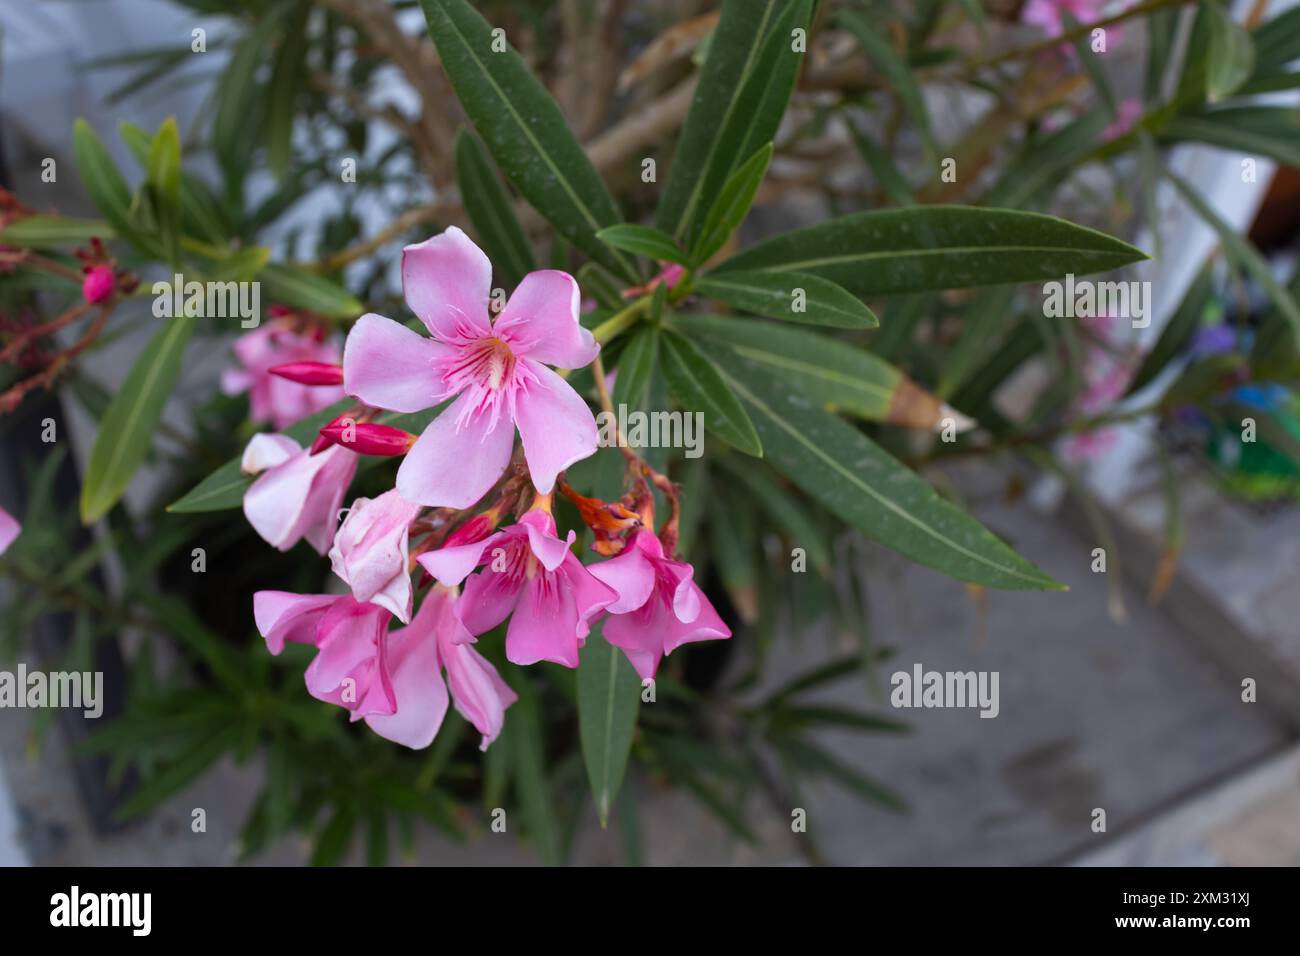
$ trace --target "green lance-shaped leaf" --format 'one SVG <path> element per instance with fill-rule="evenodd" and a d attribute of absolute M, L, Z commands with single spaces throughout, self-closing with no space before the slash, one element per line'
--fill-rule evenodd
<path fill-rule="evenodd" d="M 103 418 L 89 461 L 81 494 L 81 518 L 88 524 L 101 518 L 119 499 L 149 450 L 153 434 L 180 370 L 184 350 L 195 328 L 196 320 L 191 318 L 171 319 L 140 354 L 122 387 L 114 396 Z"/>
<path fill-rule="evenodd" d="M 711 198 L 716 196 L 737 166 L 774 138 L 789 100 L 802 58 L 802 46 L 796 43 L 796 30 L 807 29 L 811 4 L 806 0 L 724 0 L 719 24 L 712 37 L 692 105 L 684 124 L 656 216 L 656 227 L 689 246 L 697 234 Z"/>
<path fill-rule="evenodd" d="M 349 319 L 358 317 L 365 309 L 365 305 L 332 280 L 290 265 L 278 263 L 268 263 L 260 270 L 261 294 L 263 305 L 279 304 L 307 310 L 330 318 Z"/>
<path fill-rule="evenodd" d="M 696 281 L 694 291 L 724 302 L 738 309 L 760 315 L 799 323 L 844 328 L 871 328 L 879 325 L 878 319 L 862 301 L 833 282 L 809 273 L 750 270 L 705 275 Z"/>
<path fill-rule="evenodd" d="M 181 223 L 184 232 L 208 242 L 220 244 L 226 241 L 230 232 L 230 227 L 222 211 L 220 203 L 205 182 L 182 169 L 180 181 L 180 193 Z M 147 168 L 153 140 L 144 129 L 128 121 L 122 121 L 119 125 L 119 131 L 123 140 L 142 167 Z"/>
<path fill-rule="evenodd" d="M 872 141 L 870 137 L 863 133 L 852 119 L 846 119 L 846 124 L 859 152 L 870 168 L 881 190 L 899 206 L 907 206 L 914 205 L 916 201 L 912 190 L 905 177 L 889 155 Z"/>
<path fill-rule="evenodd" d="M 711 345 L 718 342 L 775 379 L 783 380 L 789 389 L 821 408 L 841 411 L 872 421 L 887 421 L 902 376 L 898 369 L 870 353 L 841 341 L 801 329 L 764 322 L 745 322 L 709 316 L 680 314 L 673 317 L 673 325 L 685 332 L 694 340 Z"/>
<path fill-rule="evenodd" d="M 635 224 L 623 224 L 605 228 L 597 234 L 599 239 L 612 247 L 658 261 L 664 260 L 688 265 L 687 256 L 670 236 L 654 228 Z"/>
<path fill-rule="evenodd" d="M 1154 346 L 1144 359 L 1125 394 L 1131 395 L 1150 384 L 1178 355 L 1182 354 L 1200 325 L 1213 290 L 1213 272 L 1207 268 L 1200 272 L 1175 312 L 1166 324 Z"/>
<path fill-rule="evenodd" d="M 1231 107 L 1185 113 L 1170 120 L 1160 132 L 1159 139 L 1166 143 L 1194 141 L 1222 148 L 1235 154 L 1245 152 L 1269 157 L 1287 165 L 1300 165 L 1300 119 L 1291 107 L 1245 106 Z"/>
<path fill-rule="evenodd" d="M 703 413 L 705 427 L 732 446 L 752 456 L 762 456 L 762 444 L 745 410 L 717 369 L 691 342 L 679 335 L 665 330 L 661 337 L 660 353 L 664 375 L 672 392 L 688 411 Z"/>
<path fill-rule="evenodd" d="M 498 164 L 522 195 L 564 236 L 598 262 L 630 281 L 639 278 L 634 263 L 624 254 L 597 240 L 596 231 L 620 221 L 619 212 L 592 164 L 568 128 L 558 106 L 514 50 L 465 0 L 420 0 L 432 37 L 463 108 Z"/>
<path fill-rule="evenodd" d="M 751 269 L 810 272 L 831 280 L 859 296 L 865 297 L 1052 279 L 1070 273 L 1078 275 L 1115 269 L 1147 257 L 1140 250 L 1108 235 L 1049 216 L 1026 212 L 955 206 L 926 206 L 858 213 L 780 235 L 750 247 L 719 266 L 714 275 Z"/>
<path fill-rule="evenodd" d="M 887 35 L 874 29 L 861 15 L 849 10 L 840 10 L 835 17 L 838 23 L 850 31 L 862 47 L 867 56 L 887 80 L 889 85 L 896 93 L 915 124 L 920 135 L 927 162 L 933 166 L 939 154 L 928 113 L 921 90 L 904 58 L 895 51 Z"/>
<path fill-rule="evenodd" d="M 658 349 L 658 327 L 644 323 L 630 338 L 619 360 L 613 394 L 615 404 L 626 404 L 630 410 L 643 408 L 656 364 Z"/>
<path fill-rule="evenodd" d="M 228 201 L 242 198 L 243 183 L 249 163 L 263 128 L 263 120 L 269 99 L 258 80 L 259 67 L 269 56 L 276 36 L 281 31 L 283 14 L 291 8 L 287 4 L 272 5 L 269 10 L 243 38 L 235 48 L 216 88 L 216 109 L 212 129 L 212 146 L 224 175 Z"/>
<path fill-rule="evenodd" d="M 555 815 L 556 804 L 546 770 L 542 716 L 536 694 L 526 673 L 515 667 L 508 671 L 509 682 L 520 698 L 507 710 L 502 737 L 496 744 L 509 746 L 512 755 L 514 785 L 532 841 L 543 863 L 549 865 L 558 865 L 563 862 L 560 827 Z"/>
<path fill-rule="evenodd" d="M 160 127 L 151 144 L 146 167 L 146 183 L 160 234 L 166 260 L 173 265 L 178 265 L 180 258 L 180 219 L 181 149 L 179 132 L 174 118 L 169 118 Z"/>
<path fill-rule="evenodd" d="M 962 510 L 941 498 L 927 482 L 907 469 L 852 426 L 812 405 L 796 390 L 780 387 L 763 369 L 739 357 L 721 354 L 716 357 L 725 379 L 747 407 L 764 446 L 765 460 L 834 514 L 872 538 L 919 563 L 969 583 L 1010 590 L 1060 589 L 1064 587 L 1019 555 Z"/>
<path fill-rule="evenodd" d="M 1206 71 L 1206 95 L 1209 102 L 1214 103 L 1236 92 L 1251 75 L 1255 67 L 1255 49 L 1249 32 L 1235 21 L 1223 4 L 1211 0 L 1202 4 L 1209 31 Z"/>
<path fill-rule="evenodd" d="M 265 134 L 268 166 L 277 179 L 283 182 L 288 175 L 292 158 L 292 139 L 298 94 L 302 91 L 308 45 L 307 19 L 311 11 L 311 4 L 300 3 L 291 18 L 274 57 L 274 63 L 267 93 L 268 104 Z"/>
<path fill-rule="evenodd" d="M 48 249 L 79 245 L 87 242 L 94 237 L 107 242 L 115 237 L 114 229 L 106 221 L 46 216 L 33 216 L 17 220 L 0 232 L 0 244 L 24 248 Z"/>
<path fill-rule="evenodd" d="M 149 257 L 164 259 L 162 247 L 156 238 L 138 227 L 131 218 L 131 195 L 112 158 L 92 128 L 81 118 L 74 125 L 74 155 L 79 174 L 91 200 L 116 233 Z"/>
<path fill-rule="evenodd" d="M 770 162 L 773 150 L 770 142 L 760 148 L 731 174 L 709 209 L 700 232 L 691 245 L 690 263 L 703 264 L 722 248 L 747 215 Z"/>
<path fill-rule="evenodd" d="M 510 197 L 493 168 L 480 142 L 463 128 L 457 135 L 455 146 L 456 175 L 463 203 L 476 232 L 493 266 L 498 282 L 511 289 L 529 272 L 536 270 L 536 261 L 527 237 L 514 212 Z"/>
<path fill-rule="evenodd" d="M 600 823 L 604 827 L 622 784 L 636 725 L 640 702 L 640 680 L 622 652 L 594 633 L 588 639 L 577 675 L 577 696 L 581 747 Z"/>

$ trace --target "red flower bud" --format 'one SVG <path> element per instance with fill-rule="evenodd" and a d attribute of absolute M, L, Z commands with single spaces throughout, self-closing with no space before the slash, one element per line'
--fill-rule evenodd
<path fill-rule="evenodd" d="M 109 297 L 113 292 L 116 282 L 113 271 L 109 266 L 97 265 L 86 269 L 82 289 L 83 297 L 86 302 L 92 304 L 100 303 Z"/>
<path fill-rule="evenodd" d="M 379 456 L 393 456 L 404 455 L 419 437 L 396 427 L 373 423 L 355 423 L 344 418 L 331 423 L 320 430 L 320 437 L 359 454 Z"/>
<path fill-rule="evenodd" d="M 336 386 L 343 384 L 343 370 L 341 365 L 310 361 L 302 361 L 283 364 L 269 369 L 270 374 L 307 386 Z"/>

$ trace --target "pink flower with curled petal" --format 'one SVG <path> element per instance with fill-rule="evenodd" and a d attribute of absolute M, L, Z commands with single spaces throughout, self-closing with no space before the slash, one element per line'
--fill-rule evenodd
<path fill-rule="evenodd" d="M 21 532 L 21 524 L 1 507 L 0 509 L 0 555 L 4 554 Z"/>
<path fill-rule="evenodd" d="M 409 623 L 413 598 L 408 551 L 410 525 L 423 507 L 402 498 L 396 490 L 391 490 L 374 499 L 360 498 L 353 502 L 335 536 L 329 555 L 334 572 L 351 587 L 357 601 L 371 602 L 387 609 L 403 623 Z"/>
<path fill-rule="evenodd" d="M 467 581 L 460 602 L 461 619 L 472 634 L 483 634 L 512 615 L 506 637 L 506 656 L 512 663 L 526 665 L 545 660 L 575 669 L 579 664 L 578 650 L 585 642 L 592 617 L 617 599 L 617 593 L 594 578 L 570 550 L 575 534 L 570 530 L 567 541 L 556 538 L 554 518 L 542 511 L 529 511 L 519 522 L 480 540 L 425 553 L 416 560 L 446 587 L 461 583 L 480 563 L 488 566 Z"/>
<path fill-rule="evenodd" d="M 340 446 L 331 446 L 319 454 L 311 455 L 290 437 L 263 433 L 254 436 L 246 447 L 241 464 L 244 473 L 259 475 L 244 495 L 243 510 L 248 520 L 261 537 L 281 551 L 286 551 L 304 537 L 319 554 L 326 554 L 334 538 L 343 497 L 355 474 L 358 458 L 354 453 Z"/>
<path fill-rule="evenodd" d="M 343 398 L 343 388 L 334 385 L 308 386 L 271 373 L 271 369 L 292 363 L 311 362 L 337 365 L 341 357 L 337 339 L 298 332 L 283 322 L 273 322 L 238 337 L 233 347 L 241 367 L 227 369 L 222 373 L 221 388 L 224 394 L 233 395 L 249 392 L 250 416 L 255 423 L 270 423 L 275 429 L 283 429 L 304 417 L 316 413 Z"/>
<path fill-rule="evenodd" d="M 661 658 L 685 643 L 730 638 L 731 632 L 694 581 L 692 565 L 666 558 L 661 542 L 653 532 L 644 529 L 618 557 L 589 566 L 591 574 L 618 592 L 618 600 L 605 609 L 608 616 L 602 631 L 605 639 L 623 651 L 642 679 L 653 679 Z"/>
<path fill-rule="evenodd" d="M 517 425 L 534 485 L 541 494 L 550 492 L 559 471 L 597 451 L 597 431 L 594 416 L 584 400 L 547 365 L 573 369 L 591 363 L 600 347 L 578 321 L 579 290 L 575 279 L 562 271 L 546 270 L 526 274 L 493 324 L 487 314 L 492 270 L 486 255 L 460 230 L 455 227 L 403 251 L 402 271 L 406 303 L 432 334 L 427 338 L 375 313 L 361 316 L 346 340 L 343 365 L 346 392 L 369 405 L 400 412 L 416 412 L 455 396 L 455 401 L 429 425 L 407 455 L 397 474 L 397 488 L 406 499 L 435 507 L 469 508 L 489 491 L 509 465 Z"/>
<path fill-rule="evenodd" d="M 505 709 L 517 699 L 490 663 L 471 647 L 474 640 L 458 619 L 455 592 L 435 587 L 426 597 L 410 626 L 388 631 L 391 614 L 377 605 L 359 602 L 349 595 L 303 595 L 265 590 L 254 595 L 255 619 L 272 655 L 279 655 L 286 641 L 314 645 L 319 651 L 304 675 L 311 695 L 349 710 L 352 721 L 362 719 L 380 736 L 417 750 L 429 746 L 440 728 L 449 703 L 441 671 L 445 669 L 456 709 L 481 732 L 483 750 L 501 733 Z"/>

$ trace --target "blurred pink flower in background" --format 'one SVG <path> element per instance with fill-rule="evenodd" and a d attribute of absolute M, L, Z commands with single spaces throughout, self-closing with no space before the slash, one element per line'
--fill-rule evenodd
<path fill-rule="evenodd" d="M 1126 98 L 1119 103 L 1116 108 L 1116 117 L 1102 130 L 1101 137 L 1104 143 L 1118 138 L 1129 132 L 1143 113 L 1143 107 L 1141 101 L 1135 98 Z"/>
<path fill-rule="evenodd" d="M 1124 395 L 1137 369 L 1140 355 L 1132 344 L 1124 342 L 1119 333 L 1123 326 L 1122 321 L 1113 316 L 1106 315 L 1093 320 L 1100 342 L 1090 342 L 1085 349 L 1083 374 L 1085 386 L 1072 405 L 1069 418 L 1084 419 L 1101 415 Z M 1062 451 L 1066 459 L 1078 462 L 1100 456 L 1113 445 L 1116 437 L 1113 427 L 1102 427 L 1069 435 L 1063 440 Z"/>
<path fill-rule="evenodd" d="M 0 555 L 4 554 L 21 532 L 21 524 L 1 507 L 0 509 Z"/>
<path fill-rule="evenodd" d="M 251 419 L 258 423 L 268 423 L 279 430 L 342 399 L 344 395 L 341 386 L 308 386 L 270 374 L 270 368 L 300 362 L 317 362 L 337 365 L 341 359 L 341 350 L 337 339 L 317 332 L 299 332 L 278 319 L 240 336 L 233 346 L 240 367 L 225 369 L 220 380 L 223 394 L 232 395 L 249 392 Z"/>

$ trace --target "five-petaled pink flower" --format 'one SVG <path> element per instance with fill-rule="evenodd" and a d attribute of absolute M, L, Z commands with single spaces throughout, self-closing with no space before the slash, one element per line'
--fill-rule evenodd
<path fill-rule="evenodd" d="M 506 635 L 506 657 L 512 663 L 525 665 L 547 660 L 575 669 L 579 664 L 578 648 L 585 643 L 592 617 L 617 599 L 617 593 L 596 579 L 569 549 L 576 535 L 570 530 L 567 541 L 557 538 L 554 519 L 545 511 L 533 510 L 524 515 L 519 522 L 476 542 L 452 546 L 418 556 L 419 563 L 445 586 L 459 585 L 480 563 L 488 566 L 467 581 L 460 602 L 461 619 L 472 634 L 483 634 L 512 615 Z"/>
<path fill-rule="evenodd" d="M 400 412 L 417 412 L 456 395 L 455 401 L 430 424 L 402 462 L 395 485 L 405 499 L 434 507 L 469 508 L 491 489 L 509 464 L 517 425 L 533 483 L 540 493 L 551 492 L 557 473 L 595 452 L 598 438 L 594 417 L 586 402 L 548 365 L 574 369 L 592 362 L 600 347 L 578 321 L 579 289 L 572 276 L 551 269 L 525 275 L 493 324 L 488 315 L 492 268 L 486 256 L 460 229 L 453 228 L 403 251 L 402 272 L 406 303 L 431 333 L 431 339 L 376 314 L 362 315 L 346 339 L 344 361 L 345 392 L 370 405 Z"/>
<path fill-rule="evenodd" d="M 618 592 L 618 599 L 605 609 L 609 617 L 605 620 L 602 632 L 606 640 L 623 651 L 642 679 L 653 679 L 662 657 L 685 643 L 728 638 L 731 632 L 693 579 L 693 567 L 688 563 L 666 558 L 661 542 L 652 531 L 641 530 L 620 556 L 589 566 L 591 574 Z"/>
<path fill-rule="evenodd" d="M 21 524 L 1 507 L 0 509 L 0 555 L 4 554 L 21 532 Z"/>
<path fill-rule="evenodd" d="M 410 525 L 422 507 L 404 500 L 396 490 L 391 490 L 374 499 L 358 498 L 353 502 L 336 534 L 329 555 L 334 573 L 351 587 L 354 597 L 359 601 L 371 602 L 387 609 L 402 622 L 409 622 L 413 600 L 408 550 Z"/>
<path fill-rule="evenodd" d="M 283 429 L 304 417 L 315 413 L 342 399 L 344 390 L 337 386 L 310 386 L 270 374 L 270 369 L 286 364 L 306 362 L 337 364 L 340 357 L 337 339 L 296 331 L 281 322 L 273 322 L 240 336 L 232 346 L 241 367 L 225 369 L 221 378 L 221 388 L 224 394 L 233 395 L 248 391 L 251 419 L 258 423 L 269 423 L 276 429 Z"/>
<path fill-rule="evenodd" d="M 313 456 L 289 436 L 261 433 L 252 438 L 245 450 L 241 464 L 244 473 L 259 475 L 244 495 L 243 508 L 247 519 L 262 538 L 281 551 L 286 551 L 304 537 L 318 553 L 325 554 L 334 540 L 340 506 L 357 468 L 358 456 L 337 444 Z"/>
<path fill-rule="evenodd" d="M 370 728 L 387 739 L 415 749 L 427 747 L 437 734 L 448 708 L 448 696 L 441 672 L 445 668 L 456 708 L 482 735 L 481 749 L 486 749 L 503 728 L 504 712 L 517 698 L 492 665 L 472 648 L 473 639 L 457 617 L 455 593 L 437 586 L 428 594 L 410 626 L 388 631 L 391 615 L 387 610 L 346 595 L 303 595 L 274 591 L 260 591 L 253 597 L 256 623 L 273 656 L 282 652 L 286 640 L 315 646 L 319 651 L 304 675 L 312 696 L 348 709 L 352 720 L 364 719 Z"/>

